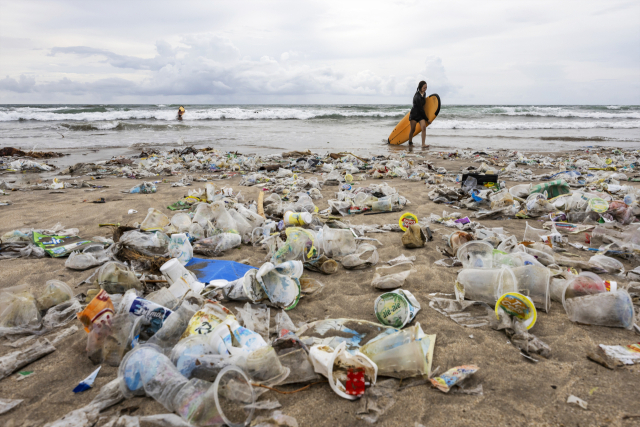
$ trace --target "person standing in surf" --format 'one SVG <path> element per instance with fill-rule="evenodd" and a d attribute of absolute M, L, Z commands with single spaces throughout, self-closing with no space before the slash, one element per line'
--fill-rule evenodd
<path fill-rule="evenodd" d="M 425 147 L 426 131 L 426 126 L 431 123 L 428 119 L 424 110 L 424 106 L 426 102 L 425 94 L 427 89 L 427 83 L 424 81 L 420 81 L 413 99 L 413 105 L 410 114 L 410 134 L 408 144 L 413 145 L 412 139 L 414 135 L 416 124 L 420 122 L 421 130 L 422 146 Z"/>
<path fill-rule="evenodd" d="M 182 117 L 185 112 L 185 110 L 183 106 L 180 106 L 178 110 L 177 120 L 182 120 Z"/>

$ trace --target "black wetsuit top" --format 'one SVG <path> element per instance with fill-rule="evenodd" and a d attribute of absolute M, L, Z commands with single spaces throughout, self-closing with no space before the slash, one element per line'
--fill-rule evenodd
<path fill-rule="evenodd" d="M 418 122 L 422 120 L 428 120 L 424 110 L 424 106 L 426 102 L 426 97 L 420 94 L 419 90 L 417 90 L 413 98 L 413 105 L 410 114 L 410 120 L 416 121 Z"/>

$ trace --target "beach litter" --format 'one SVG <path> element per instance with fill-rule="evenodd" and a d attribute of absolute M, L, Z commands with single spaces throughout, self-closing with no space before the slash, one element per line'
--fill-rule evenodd
<path fill-rule="evenodd" d="M 443 393 L 477 396 L 490 392 L 477 383 L 482 359 L 441 372 L 432 369 L 438 329 L 428 316 L 451 320 L 441 352 L 448 353 L 453 331 L 461 329 L 466 343 L 481 345 L 486 336 L 506 338 L 528 367 L 553 357 L 551 349 L 541 338 L 551 310 L 560 310 L 564 328 L 608 327 L 629 335 L 639 331 L 638 316 L 640 239 L 638 189 L 631 184 L 637 169 L 637 152 L 602 150 L 565 159 L 505 150 L 482 154 L 469 150 L 367 158 L 348 153 L 315 154 L 309 151 L 266 155 L 227 153 L 211 148 L 180 147 L 171 151 L 149 150 L 133 158 L 119 156 L 106 162 L 73 165 L 63 172 L 74 177 L 87 175 L 91 181 L 58 178 L 33 184 L 0 184 L 2 191 L 94 189 L 96 180 L 109 176 L 144 180 L 123 193 L 138 194 L 150 203 L 127 210 L 127 216 L 147 210 L 143 222 L 120 225 L 117 218 L 103 218 L 113 237 L 82 238 L 80 230 L 57 225 L 49 229 L 23 228 L 7 231 L 0 238 L 0 259 L 64 257 L 67 270 L 86 271 L 81 295 L 69 284 L 55 279 L 36 284 L 38 291 L 22 286 L 0 289 L 0 335 L 14 338 L 4 345 L 16 349 L 0 358 L 0 376 L 4 378 L 51 352 L 78 329 L 66 328 L 47 338 L 39 338 L 78 318 L 86 333 L 85 355 L 98 367 L 73 392 L 91 389 L 103 364 L 118 368 L 117 379 L 105 385 L 91 403 L 48 425 L 94 425 L 103 409 L 134 396 L 147 396 L 171 413 L 151 416 L 113 415 L 113 426 L 156 421 L 162 416 L 173 425 L 298 425 L 295 419 L 275 409 L 286 409 L 285 400 L 257 399 L 264 393 L 299 393 L 315 385 L 348 401 L 359 400 L 354 416 L 369 423 L 380 422 L 401 398 L 403 388 L 429 385 Z M 586 357 L 610 369 L 640 363 L 638 344 L 602 345 Z M 334 318 L 328 314 L 351 299 L 353 283 L 370 285 L 371 295 L 366 309 L 374 322 L 350 318 Z M 442 207 L 422 218 L 405 209 L 419 209 L 418 194 L 401 194 L 406 182 L 419 182 L 424 200 Z M 49 170 L 47 165 L 11 158 L 12 170 Z M 174 192 L 168 207 L 152 203 L 160 187 Z M 433 160 L 468 160 L 463 168 L 433 166 Z M 426 264 L 428 280 L 438 281 L 441 292 L 424 295 Z M 22 401 L 0 400 L 0 414 L 10 410 Z M 324 290 L 336 286 L 331 275 L 339 275 L 340 298 Z M 429 274 L 442 271 L 456 276 L 447 282 Z M 326 315 L 307 308 L 315 302 L 326 305 Z M 586 408 L 586 403 L 572 395 L 567 402 Z M 519 233 L 512 232 L 511 224 L 522 219 Z M 240 188 L 223 183 L 234 177 Z M 471 336 L 461 328 L 480 328 Z M 256 418 L 256 411 L 275 411 Z M 552 173 L 536 169 L 559 169 Z"/>

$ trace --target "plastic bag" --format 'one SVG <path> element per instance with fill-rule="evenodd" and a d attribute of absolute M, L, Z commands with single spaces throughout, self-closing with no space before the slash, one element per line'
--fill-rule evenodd
<path fill-rule="evenodd" d="M 140 229 L 144 231 L 149 231 L 162 230 L 166 226 L 170 224 L 170 221 L 168 217 L 158 210 L 154 208 L 149 208 L 147 215 L 141 224 Z"/>
<path fill-rule="evenodd" d="M 37 306 L 35 297 L 29 292 L 24 291 L 19 293 L 1 293 L 0 308 L 0 335 L 7 334 L 13 334 L 33 331 L 41 327 L 41 322 L 40 312 Z"/>
<path fill-rule="evenodd" d="M 129 269 L 126 265 L 118 262 L 108 262 L 98 269 L 95 278 L 94 283 L 110 294 L 122 294 L 131 289 L 135 289 L 141 292 L 144 291 L 144 287 L 137 277 L 134 272 Z"/>
<path fill-rule="evenodd" d="M 81 252 L 77 251 L 70 254 L 65 263 L 65 267 L 75 270 L 84 270 L 101 265 L 108 261 L 109 257 L 103 245 L 93 245 L 85 248 Z"/>

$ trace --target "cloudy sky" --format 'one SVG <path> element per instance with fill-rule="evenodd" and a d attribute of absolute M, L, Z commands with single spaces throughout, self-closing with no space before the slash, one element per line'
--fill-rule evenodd
<path fill-rule="evenodd" d="M 640 104 L 640 2 L 636 0 L 545 0 L 359 1 L 188 1 L 130 0 L 126 1 L 0 0 L 0 103 L 306 103 L 408 103 L 419 80 L 427 79 L 430 93 L 439 93 L 448 104 Z"/>

